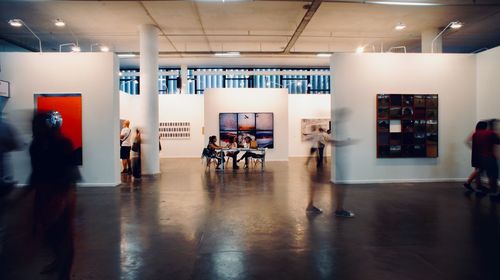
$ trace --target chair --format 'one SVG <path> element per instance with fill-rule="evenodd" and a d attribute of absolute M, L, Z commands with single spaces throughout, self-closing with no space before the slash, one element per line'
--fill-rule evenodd
<path fill-rule="evenodd" d="M 216 167 L 218 164 L 219 159 L 220 161 L 220 157 L 216 156 L 215 154 L 211 154 L 207 148 L 204 148 L 202 152 L 201 158 L 203 164 L 203 160 L 205 160 L 206 168 L 207 166 L 209 170 L 210 169 L 210 165 L 213 163 Z"/>
<path fill-rule="evenodd" d="M 261 165 L 261 169 L 264 169 L 265 163 L 265 157 L 267 149 L 266 147 L 264 150 L 259 150 L 262 152 L 256 156 L 252 157 L 252 162 L 254 167 L 256 167 L 259 162 Z"/>

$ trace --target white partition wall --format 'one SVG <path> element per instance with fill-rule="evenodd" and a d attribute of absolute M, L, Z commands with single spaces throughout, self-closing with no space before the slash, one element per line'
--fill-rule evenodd
<path fill-rule="evenodd" d="M 15 123 L 25 144 L 24 149 L 12 156 L 15 179 L 22 184 L 26 183 L 31 171 L 28 150 L 28 146 L 31 140 L 31 130 L 30 121 L 34 107 L 34 93 L 80 93 L 82 97 L 82 136 L 83 146 L 82 185 L 95 186 L 113 186 L 119 184 L 119 107 L 118 84 L 118 59 L 113 53 L 0 53 L 0 62 L 1 66 L 0 79 L 9 81 L 11 86 L 11 97 L 5 109 L 6 116 Z"/>
<path fill-rule="evenodd" d="M 495 118 L 500 120 L 500 80 L 499 76 L 500 70 L 500 47 L 499 47 L 477 54 L 477 83 L 476 81 L 477 89 L 477 120 Z"/>
<path fill-rule="evenodd" d="M 205 126 L 204 145 L 199 147 L 201 154 L 201 149 L 206 146 L 210 135 L 216 135 L 219 139 L 219 113 L 244 112 L 270 112 L 274 113 L 274 149 L 269 149 L 265 159 L 277 161 L 284 161 L 288 160 L 288 150 L 289 145 L 288 140 L 288 93 L 287 89 L 259 89 L 237 88 L 233 89 L 227 88 L 225 89 L 206 89 L 204 96 L 205 106 L 204 118 Z"/>
<path fill-rule="evenodd" d="M 476 116 L 476 63 L 474 55 L 430 54 L 335 54 L 331 61 L 333 94 L 332 95 L 332 107 L 335 111 L 342 107 L 351 110 L 347 120 L 343 122 L 343 128 L 338 133 L 339 138 L 351 137 L 360 141 L 354 145 L 335 149 L 335 164 L 332 168 L 333 180 L 339 182 L 355 183 L 376 182 L 460 180 L 467 177 L 471 171 L 470 162 L 470 149 L 463 143 L 474 127 Z M 439 158 L 431 158 L 377 159 L 376 154 L 376 95 L 381 93 L 418 94 L 437 94 L 439 98 Z"/>

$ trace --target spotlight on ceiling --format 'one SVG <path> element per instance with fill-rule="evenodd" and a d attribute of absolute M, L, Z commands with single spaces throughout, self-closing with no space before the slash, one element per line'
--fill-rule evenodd
<path fill-rule="evenodd" d="M 109 50 L 110 50 L 108 46 L 103 45 L 101 46 L 100 47 L 100 51 L 103 52 L 109 52 Z"/>
<path fill-rule="evenodd" d="M 81 52 L 81 48 L 77 45 L 75 45 L 71 48 L 72 52 Z"/>
<path fill-rule="evenodd" d="M 319 53 L 318 52 L 317 57 L 331 57 L 332 54 L 330 53 Z"/>
<path fill-rule="evenodd" d="M 415 2 L 403 1 L 366 1 L 363 3 L 369 4 L 388 5 L 408 6 L 438 6 L 443 4 L 428 2 L 419 2 L 413 1 Z"/>
<path fill-rule="evenodd" d="M 363 53 L 364 51 L 364 47 L 362 46 L 360 46 L 356 48 L 356 53 Z"/>
<path fill-rule="evenodd" d="M 398 31 L 404 30 L 407 26 L 403 23 L 399 23 L 393 28 Z"/>
<path fill-rule="evenodd" d="M 57 27 L 65 27 L 66 25 L 66 24 L 63 20 L 59 19 L 55 19 L 54 21 L 54 25 Z"/>
<path fill-rule="evenodd" d="M 23 26 L 23 21 L 19 19 L 12 19 L 8 21 L 9 24 L 14 27 L 19 27 Z"/>
<path fill-rule="evenodd" d="M 226 57 L 231 57 L 240 56 L 240 52 L 224 52 L 220 53 L 216 53 L 213 55 L 217 56 Z"/>
<path fill-rule="evenodd" d="M 463 23 L 459 21 L 454 21 L 453 23 L 452 21 L 450 27 L 453 29 L 458 29 L 462 27 L 463 25 Z"/>

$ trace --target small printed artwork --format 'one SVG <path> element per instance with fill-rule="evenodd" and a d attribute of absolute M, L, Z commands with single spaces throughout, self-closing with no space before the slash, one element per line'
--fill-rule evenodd
<path fill-rule="evenodd" d="M 238 130 L 255 130 L 256 128 L 256 118 L 255 113 L 239 113 L 238 116 Z"/>
<path fill-rule="evenodd" d="M 6 81 L 0 80 L 0 97 L 4 97 L 9 98 L 10 96 L 10 83 Z"/>
<path fill-rule="evenodd" d="M 225 131 L 236 130 L 238 129 L 237 118 L 237 114 L 235 113 L 220 113 L 219 118 L 219 124 L 220 130 Z"/>
<path fill-rule="evenodd" d="M 301 122 L 301 140 L 306 142 L 308 137 L 312 132 L 313 134 L 314 130 L 320 127 L 324 129 L 326 131 L 330 131 L 331 129 L 331 123 L 330 119 L 322 119 L 319 118 L 315 119 L 302 119 Z"/>
<path fill-rule="evenodd" d="M 257 113 L 256 116 L 256 130 L 273 130 L 273 114 L 271 113 Z"/>
<path fill-rule="evenodd" d="M 185 140 L 190 139 L 190 122 L 160 122 L 159 133 L 160 139 L 163 140 Z"/>
<path fill-rule="evenodd" d="M 273 148 L 273 132 L 271 131 L 257 131 L 256 134 L 256 138 L 257 144 L 259 148 Z"/>
<path fill-rule="evenodd" d="M 236 140 L 238 136 L 237 131 L 223 131 L 225 132 L 220 132 L 220 138 L 219 145 L 223 147 L 227 146 L 230 142 L 230 138 L 233 137 L 234 137 Z"/>
<path fill-rule="evenodd" d="M 61 133 L 71 141 L 73 148 L 73 159 L 77 165 L 83 165 L 82 150 L 82 99 L 81 94 L 67 93 L 69 94 L 35 94 L 34 97 L 36 111 L 40 112 L 47 111 L 53 111 L 53 120 L 61 123 Z"/>

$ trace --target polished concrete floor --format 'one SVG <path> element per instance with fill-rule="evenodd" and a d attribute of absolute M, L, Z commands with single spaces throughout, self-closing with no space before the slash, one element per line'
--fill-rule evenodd
<path fill-rule="evenodd" d="M 345 207 L 357 214 L 353 219 L 339 218 L 333 215 L 337 187 L 329 183 L 329 172 L 318 176 L 313 166 L 305 168 L 303 159 L 292 159 L 288 162 L 269 162 L 263 173 L 257 168 L 233 172 L 230 168 L 224 172 L 208 171 L 195 159 L 162 160 L 162 174 L 157 178 L 145 178 L 140 182 L 128 182 L 125 176 L 122 186 L 114 188 L 79 188 L 76 221 L 76 250 L 72 279 L 373 279 L 496 279 L 500 279 L 500 223 L 498 206 L 485 199 L 465 195 L 460 183 L 423 183 L 352 185 L 346 186 Z M 54 279 L 39 274 L 40 269 L 51 260 L 51 256 L 39 239 L 33 237 L 31 227 L 32 197 L 27 196 L 19 200 L 11 198 L 2 201 L 2 267 L 0 279 Z M 305 209 L 312 189 L 316 205 L 324 210 L 321 215 L 306 215 Z"/>

